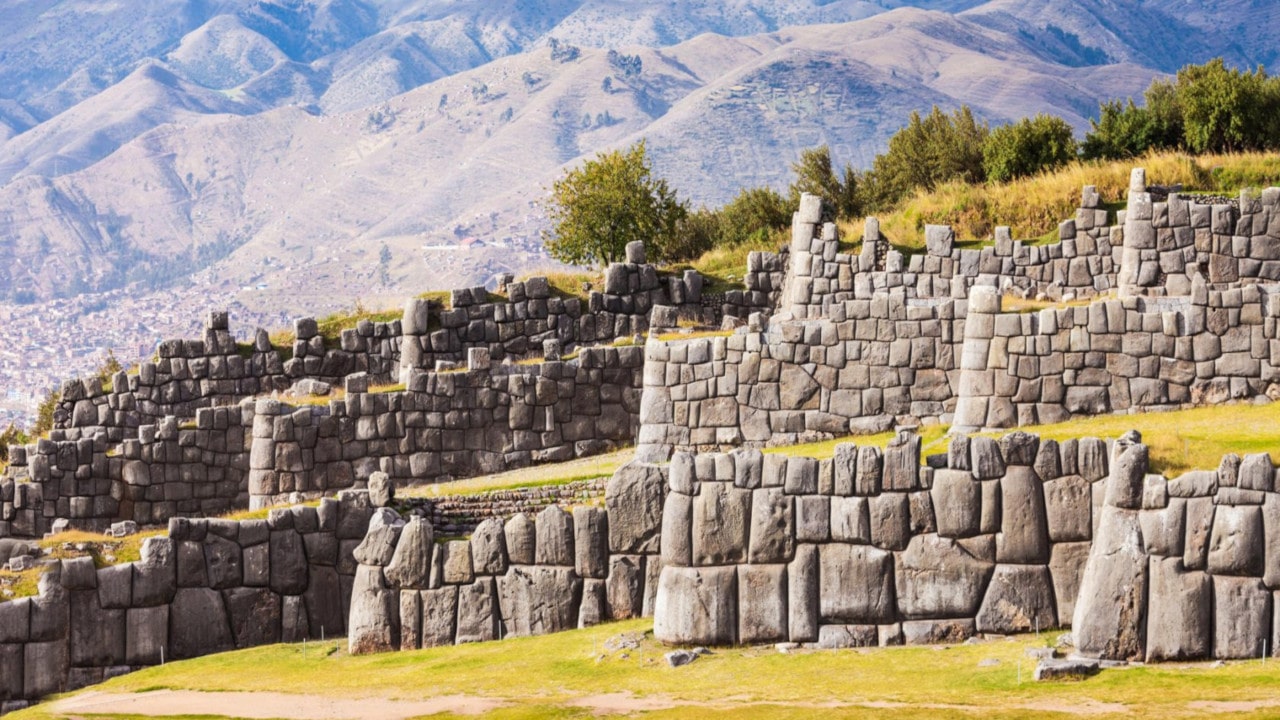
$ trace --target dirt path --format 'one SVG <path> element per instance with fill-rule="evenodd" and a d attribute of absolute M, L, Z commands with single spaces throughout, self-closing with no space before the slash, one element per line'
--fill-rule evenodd
<path fill-rule="evenodd" d="M 449 696 L 417 701 L 392 700 L 380 698 L 337 698 L 314 695 L 250 692 L 207 692 L 162 690 L 142 693 L 89 692 L 54 702 L 48 708 L 51 713 L 64 715 L 87 714 L 135 714 L 157 716 L 216 714 L 252 719 L 281 718 L 292 720 L 357 720 L 374 717 L 384 720 L 400 720 L 446 712 L 463 715 L 479 715 L 505 705 L 501 700 L 466 696 Z"/>

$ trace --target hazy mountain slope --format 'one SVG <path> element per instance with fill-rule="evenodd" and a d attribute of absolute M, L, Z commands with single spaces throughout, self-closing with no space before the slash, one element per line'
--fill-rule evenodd
<path fill-rule="evenodd" d="M 122 144 L 152 128 L 171 123 L 193 121 L 201 116 L 221 113 L 244 114 L 249 108 L 224 96 L 183 80 L 164 67 L 150 63 L 144 65 L 119 83 L 18 136 L 0 146 L 0 183 L 26 173 L 53 176 L 89 166 L 114 152 Z"/>
<path fill-rule="evenodd" d="M 178 46 L 164 56 L 167 63 L 190 81 L 212 89 L 229 89 L 243 84 L 269 71 L 279 64 L 289 61 L 289 57 L 266 37 L 248 28 L 235 16 L 223 15 L 214 18 L 182 38 Z"/>
<path fill-rule="evenodd" d="M 0 188 L 0 236 L 0 262 L 41 295 L 138 280 L 162 286 L 206 267 L 205 281 L 226 289 L 267 283 L 271 293 L 253 296 L 255 302 L 305 306 L 379 292 L 369 282 L 382 243 L 393 251 L 392 278 L 406 289 L 481 281 L 495 269 L 530 261 L 528 255 L 498 248 L 472 253 L 437 253 L 424 263 L 422 245 L 455 243 L 460 237 L 535 239 L 540 223 L 536 202 L 564 166 L 600 149 L 647 137 L 657 170 L 694 201 L 719 203 L 745 185 L 786 182 L 789 162 L 804 148 L 828 142 L 839 160 L 865 166 L 911 110 L 970 103 L 982 115 L 999 120 L 1042 110 L 1059 112 L 1078 125 L 1099 99 L 1139 91 L 1152 72 L 1128 65 L 1073 69 L 1043 61 L 1000 32 L 945 13 L 905 9 L 849 24 L 802 27 L 746 39 L 707 35 L 664 49 L 631 48 L 643 71 L 628 77 L 602 50 L 585 50 L 573 61 L 556 61 L 548 49 L 512 56 L 429 83 L 372 107 L 324 116 L 286 107 L 250 116 L 179 116 L 138 135 L 109 157 L 52 183 L 23 179 Z M 164 69 L 155 68 L 127 86 L 129 97 L 186 86 L 157 82 Z M 57 135 L 34 146 L 22 135 L 0 150 L 59 148 Z M 55 273 L 40 258 L 41 248 L 61 256 Z"/>

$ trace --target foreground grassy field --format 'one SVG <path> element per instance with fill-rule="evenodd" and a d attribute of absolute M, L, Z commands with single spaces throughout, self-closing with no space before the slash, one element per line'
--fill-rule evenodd
<path fill-rule="evenodd" d="M 1070 717 L 1195 717 L 1229 711 L 1237 717 L 1267 717 L 1280 712 L 1280 661 L 1134 667 L 1110 670 L 1084 682 L 1039 684 L 1030 680 L 1034 662 L 1024 656 L 1028 648 L 1046 646 L 1056 635 L 1045 633 L 957 646 L 779 653 L 773 646 L 717 650 L 686 667 L 670 669 L 661 657 L 667 649 L 645 634 L 635 649 L 608 651 L 605 645 L 625 634 L 641 637 L 652 625 L 645 619 L 540 637 L 352 658 L 341 641 L 267 647 L 169 664 L 112 680 L 85 693 L 138 693 L 162 689 L 199 691 L 189 713 L 236 718 L 235 708 L 247 702 L 244 695 L 218 695 L 223 692 L 291 693 L 299 697 L 286 717 L 337 717 L 319 712 L 327 700 L 406 701 L 449 698 L 456 704 L 492 709 L 492 718 L 574 718 L 619 713 L 648 718 L 812 717 L 965 718 Z M 67 718 L 55 701 L 11 716 L 16 720 Z"/>

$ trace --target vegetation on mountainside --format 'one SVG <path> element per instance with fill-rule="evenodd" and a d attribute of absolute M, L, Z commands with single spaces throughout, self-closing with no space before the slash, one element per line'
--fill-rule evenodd
<path fill-rule="evenodd" d="M 1028 650 L 1052 645 L 1057 635 L 1046 632 L 947 646 L 924 645 L 875 649 L 779 651 L 770 646 L 719 648 L 684 667 L 670 668 L 661 656 L 671 649 L 653 639 L 651 619 L 638 619 L 534 637 L 361 656 L 348 655 L 345 640 L 274 645 L 212 655 L 139 670 L 81 691 L 101 694 L 191 690 L 211 695 L 190 710 L 236 713 L 217 692 L 265 692 L 298 694 L 298 708 L 321 708 L 327 698 L 490 699 L 503 705 L 485 716 L 508 718 L 588 718 L 617 713 L 646 718 L 854 718 L 1001 718 L 1090 716 L 1103 717 L 1186 717 L 1232 712 L 1234 717 L 1263 717 L 1274 713 L 1274 661 L 1241 661 L 1225 663 L 1167 663 L 1109 669 L 1083 682 L 1034 682 Z M 66 716 L 47 703 L 12 715 L 15 720 L 44 720 Z"/>

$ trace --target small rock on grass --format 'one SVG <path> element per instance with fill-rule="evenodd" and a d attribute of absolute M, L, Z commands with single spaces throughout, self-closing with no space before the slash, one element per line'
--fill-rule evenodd
<path fill-rule="evenodd" d="M 1057 657 L 1057 653 L 1055 648 L 1045 647 L 1032 647 L 1025 650 L 1026 657 L 1037 659 L 1053 659 Z"/>
<path fill-rule="evenodd" d="M 1099 664 L 1097 660 L 1077 659 L 1043 659 L 1038 664 L 1034 673 L 1035 681 L 1064 681 L 1083 680 L 1099 672 Z"/>
<path fill-rule="evenodd" d="M 664 657 L 670 667 L 675 668 L 683 666 L 693 662 L 700 656 L 695 651 L 685 650 L 677 650 L 666 653 Z"/>
<path fill-rule="evenodd" d="M 1000 664 L 1000 660 L 996 658 L 987 658 L 982 660 L 978 662 L 978 667 L 991 667 L 996 666 Z"/>

